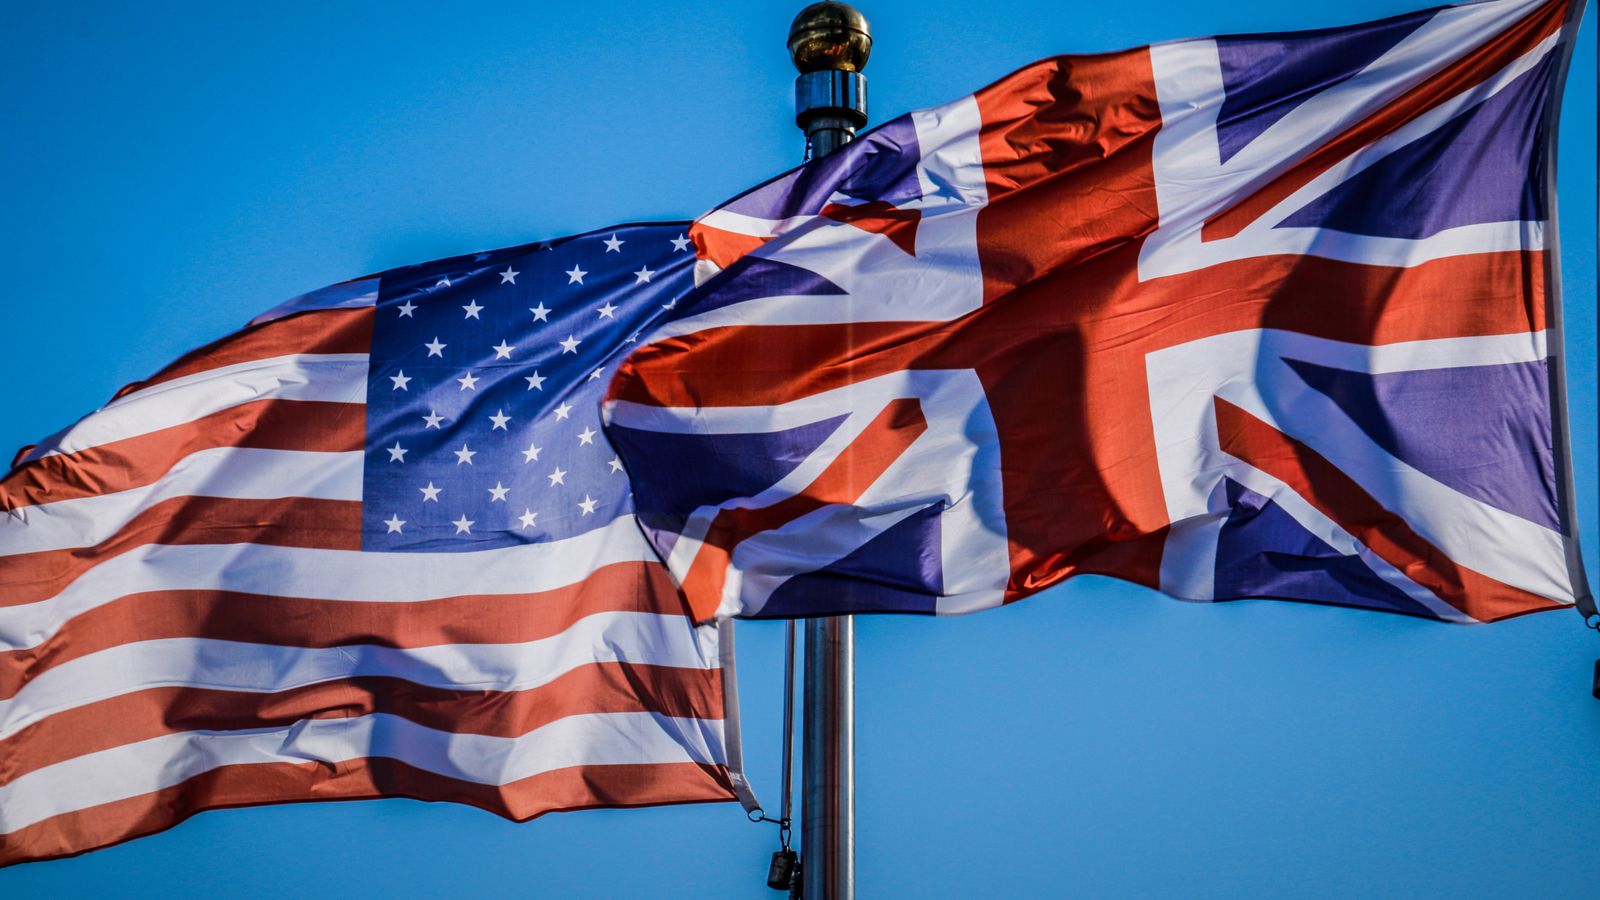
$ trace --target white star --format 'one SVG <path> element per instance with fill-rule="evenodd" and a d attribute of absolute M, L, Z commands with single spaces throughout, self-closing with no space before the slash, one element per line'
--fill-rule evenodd
<path fill-rule="evenodd" d="M 393 384 L 392 390 L 408 390 L 407 386 L 412 379 L 404 374 L 403 370 L 399 370 L 398 374 L 394 376 L 389 376 Z"/>
<path fill-rule="evenodd" d="M 626 343 L 631 343 L 635 342 L 639 336 L 639 332 L 636 332 L 625 340 Z"/>
<path fill-rule="evenodd" d="M 465 318 L 477 319 L 481 320 L 479 313 L 484 307 L 475 303 L 475 299 L 469 300 L 469 304 L 462 307 L 465 312 Z"/>
<path fill-rule="evenodd" d="M 522 528 L 525 529 L 533 526 L 538 515 L 525 507 L 525 512 L 519 518 Z"/>
<path fill-rule="evenodd" d="M 480 379 L 473 376 L 469 370 L 465 375 L 460 378 L 456 379 L 461 386 L 460 390 L 476 390 L 476 384 Z"/>
<path fill-rule="evenodd" d="M 651 270 L 646 266 L 642 266 L 640 270 L 638 270 L 633 273 L 636 277 L 636 284 L 643 284 L 648 283 L 655 272 Z"/>
<path fill-rule="evenodd" d="M 582 339 L 577 339 L 573 336 L 569 335 L 568 339 L 558 342 L 563 349 L 562 353 L 571 353 L 575 354 L 578 345 L 582 343 Z"/>
<path fill-rule="evenodd" d="M 593 499 L 586 493 L 584 500 L 577 505 L 582 511 L 582 515 L 588 515 L 594 513 L 597 501 Z"/>
<path fill-rule="evenodd" d="M 614 314 L 617 308 L 608 301 L 605 305 L 597 309 L 600 318 L 605 319 L 614 319 Z"/>
<path fill-rule="evenodd" d="M 492 347 L 496 354 L 495 359 L 509 359 L 511 352 L 514 348 L 502 340 L 499 345 Z"/>
<path fill-rule="evenodd" d="M 532 376 L 524 376 L 529 385 L 528 390 L 532 390 L 537 389 L 542 391 L 542 384 L 547 379 L 536 371 Z"/>
<path fill-rule="evenodd" d="M 677 302 L 677 298 L 676 298 L 662 305 L 662 310 L 671 310 L 675 309 Z"/>
<path fill-rule="evenodd" d="M 593 437 L 598 433 L 586 426 L 584 430 L 577 435 L 581 445 L 593 445 Z"/>
<path fill-rule="evenodd" d="M 393 447 L 386 448 L 389 455 L 389 461 L 394 461 L 405 462 L 405 455 L 408 451 L 397 442 Z"/>
<path fill-rule="evenodd" d="M 501 285 L 507 283 L 515 284 L 515 279 L 517 275 L 521 274 L 509 265 L 505 271 L 499 273 L 502 279 Z"/>
<path fill-rule="evenodd" d="M 685 251 L 691 241 L 682 232 L 678 237 L 671 240 L 671 242 L 675 251 Z"/>
<path fill-rule="evenodd" d="M 419 489 L 423 494 L 423 502 L 433 501 L 437 502 L 439 495 L 443 489 L 435 487 L 431 480 L 426 487 Z"/>
<path fill-rule="evenodd" d="M 625 241 L 617 239 L 614 233 L 610 238 L 605 240 L 606 252 L 620 252 L 620 248 Z"/>
<path fill-rule="evenodd" d="M 545 307 L 541 301 L 534 308 L 529 308 L 534 317 L 535 321 L 548 321 L 548 315 L 551 310 Z"/>
<path fill-rule="evenodd" d="M 399 317 L 410 317 L 414 318 L 413 313 L 417 307 L 408 300 L 398 308 L 399 312 Z"/>
<path fill-rule="evenodd" d="M 471 534 L 471 526 L 475 524 L 475 520 L 468 520 L 464 514 L 459 519 L 452 522 L 456 529 L 455 534 Z"/>
<path fill-rule="evenodd" d="M 435 288 L 450 287 L 451 283 L 447 276 L 437 280 Z"/>
<path fill-rule="evenodd" d="M 509 489 L 503 486 L 501 482 L 497 481 L 496 486 L 487 490 L 491 496 L 491 502 L 504 502 Z"/>
<path fill-rule="evenodd" d="M 563 420 L 567 419 L 572 407 L 569 403 L 563 402 L 554 410 L 557 420 Z"/>
<path fill-rule="evenodd" d="M 582 284 L 584 276 L 588 273 L 575 264 L 573 269 L 565 272 L 569 278 L 569 284 Z"/>
<path fill-rule="evenodd" d="M 443 417 L 437 414 L 435 410 L 430 410 L 430 414 L 423 417 L 425 422 L 425 429 L 439 429 L 442 421 Z"/>
<path fill-rule="evenodd" d="M 623 466 L 619 457 L 614 456 L 608 463 L 609 464 L 611 473 L 618 473 L 623 471 Z"/>
<path fill-rule="evenodd" d="M 491 430 L 508 430 L 506 424 L 512 418 L 503 414 L 503 408 L 489 418 L 493 424 Z"/>
<path fill-rule="evenodd" d="M 474 257 L 474 261 L 485 261 L 489 258 L 490 254 L 489 252 L 478 252 Z"/>
<path fill-rule="evenodd" d="M 587 380 L 595 380 L 599 378 L 603 374 L 603 369 L 596 368 L 588 377 Z"/>
<path fill-rule="evenodd" d="M 442 350 L 448 345 L 440 342 L 438 337 L 436 336 L 431 343 L 427 343 L 423 345 L 428 349 L 428 357 L 438 356 L 442 359 Z"/>
<path fill-rule="evenodd" d="M 465 442 L 462 448 L 452 452 L 458 457 L 458 465 L 463 464 L 472 464 L 472 459 L 477 453 L 477 451 L 471 451 Z"/>
<path fill-rule="evenodd" d="M 551 486 L 558 484 L 564 484 L 564 478 L 567 473 L 558 466 L 548 477 L 550 481 Z"/>
<path fill-rule="evenodd" d="M 397 514 L 392 514 L 390 519 L 383 521 L 388 527 L 387 533 L 403 533 L 403 526 L 407 521 L 400 519 Z"/>
<path fill-rule="evenodd" d="M 542 449 L 530 441 L 530 446 L 525 450 L 521 451 L 525 457 L 524 464 L 537 460 Z"/>

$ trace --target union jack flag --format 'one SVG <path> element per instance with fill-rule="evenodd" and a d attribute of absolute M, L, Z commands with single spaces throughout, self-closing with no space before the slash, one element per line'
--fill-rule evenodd
<path fill-rule="evenodd" d="M 1550 147 L 1578 6 L 1565 0 L 1487 0 L 1329 30 L 1179 41 L 1119 53 L 1046 59 L 954 103 L 896 118 L 841 150 L 725 203 L 693 225 L 699 287 L 621 370 L 607 397 L 607 429 L 633 475 L 640 520 L 700 615 L 782 617 L 851 612 L 958 613 L 999 605 L 1086 572 L 1113 575 L 1195 601 L 1263 597 L 1372 608 L 1453 621 L 1487 621 L 1575 603 L 1593 609 L 1576 551 L 1564 420 Z"/>

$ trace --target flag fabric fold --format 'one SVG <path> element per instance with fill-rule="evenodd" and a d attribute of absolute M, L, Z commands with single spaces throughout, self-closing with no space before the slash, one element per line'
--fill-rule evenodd
<path fill-rule="evenodd" d="M 789 617 L 852 612 L 960 613 L 1000 605 L 1085 573 L 1111 575 L 1189 599 L 1284 598 L 1470 623 L 1592 602 L 1577 553 L 1565 419 L 1552 187 L 1554 123 L 1580 5 L 1560 0 L 1487 0 L 1322 31 L 1184 40 L 1111 54 L 1048 58 L 954 103 L 896 118 L 835 152 L 721 205 L 693 225 L 700 286 L 622 367 L 607 396 L 607 430 L 635 479 L 639 521 L 680 581 L 697 616 Z"/>
<path fill-rule="evenodd" d="M 557 809 L 752 799 L 741 775 L 730 632 L 691 624 L 678 590 L 635 524 L 627 476 L 600 430 L 596 401 L 617 358 L 693 284 L 686 222 L 634 226 L 397 269 L 300 297 L 121 392 L 105 407 L 23 453 L 0 485 L 0 864 L 70 855 L 163 829 L 203 809 L 296 801 L 400 797 L 468 803 L 520 821 Z"/>

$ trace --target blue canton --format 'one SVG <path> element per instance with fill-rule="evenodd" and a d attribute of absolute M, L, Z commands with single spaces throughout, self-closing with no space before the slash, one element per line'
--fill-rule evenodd
<path fill-rule="evenodd" d="M 694 251 L 686 236 L 687 222 L 632 226 L 392 270 L 381 277 L 368 380 L 363 532 L 364 549 L 380 551 L 467 551 L 568 538 L 601 527 L 634 510 L 627 475 L 602 431 L 597 407 L 616 366 L 693 285 Z"/>

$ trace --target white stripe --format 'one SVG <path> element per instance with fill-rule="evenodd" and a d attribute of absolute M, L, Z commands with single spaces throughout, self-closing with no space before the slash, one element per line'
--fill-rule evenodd
<path fill-rule="evenodd" d="M 305 400 L 356 403 L 365 403 L 368 359 L 367 354 L 296 354 L 223 366 L 162 383 L 125 395 L 36 446 L 25 460 L 76 451 L 173 427 L 248 402 L 266 399 Z"/>
<path fill-rule="evenodd" d="M 713 626 L 717 634 L 717 650 L 723 690 L 723 731 L 727 770 L 735 793 L 742 807 L 749 813 L 761 808 L 753 789 L 744 773 L 737 679 L 735 664 L 735 648 L 734 627 L 732 619 L 720 619 Z"/>
<path fill-rule="evenodd" d="M 249 324 L 253 326 L 301 312 L 317 310 L 370 307 L 377 304 L 380 278 L 373 277 L 335 284 L 293 298 L 256 317 Z"/>
<path fill-rule="evenodd" d="M 416 648 L 397 648 L 358 644 L 321 648 L 287 647 L 201 638 L 173 638 L 118 645 L 42 671 L 11 699 L 0 701 L 0 740 L 48 716 L 88 704 L 150 688 L 175 686 L 261 693 L 271 693 L 352 677 L 390 677 L 444 689 L 514 691 L 538 687 L 573 669 L 592 663 L 617 661 L 709 670 L 717 666 L 714 643 L 706 646 L 684 615 L 613 611 L 588 615 L 557 635 L 517 644 L 449 644 Z"/>
<path fill-rule="evenodd" d="M 147 545 L 111 558 L 84 573 L 57 596 L 39 602 L 0 608 L 0 652 L 39 646 L 75 616 L 136 592 L 189 590 L 222 590 L 315 599 L 390 602 L 418 601 L 473 594 L 507 594 L 546 591 L 577 583 L 603 564 L 656 560 L 632 516 L 624 516 L 599 529 L 566 540 L 466 553 L 389 553 L 280 547 L 254 544 L 198 545 Z"/>
<path fill-rule="evenodd" d="M 0 788 L 0 834 L 10 833 L 57 815 L 162 790 L 219 767 L 256 764 L 317 762 L 333 764 L 369 757 L 392 758 L 434 773 L 480 784 L 505 785 L 546 772 L 575 766 L 692 763 L 724 765 L 722 722 L 635 712 L 576 715 L 558 719 L 516 738 L 442 732 L 387 714 L 303 721 L 284 728 L 238 732 L 191 732 L 167 735 L 78 757 L 32 772 Z"/>
<path fill-rule="evenodd" d="M 186 496 L 238 499 L 275 499 L 292 496 L 314 499 L 360 501 L 363 483 L 363 455 L 360 451 L 319 452 L 223 447 L 199 451 L 181 460 L 156 483 L 128 490 L 0 511 L 0 556 L 93 546 L 117 533 L 135 516 L 161 502 Z"/>
<path fill-rule="evenodd" d="M 776 234 L 804 223 L 814 217 L 810 215 L 795 216 L 783 219 L 770 219 L 752 216 L 725 209 L 716 209 L 701 216 L 694 224 L 698 227 L 709 228 L 738 235 L 762 238 L 769 238 Z"/>

